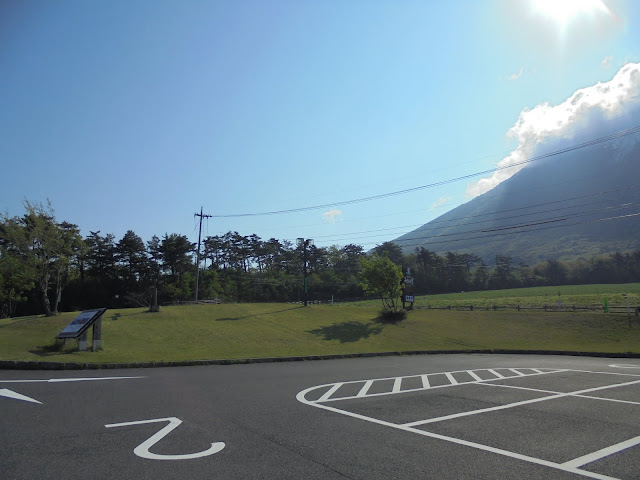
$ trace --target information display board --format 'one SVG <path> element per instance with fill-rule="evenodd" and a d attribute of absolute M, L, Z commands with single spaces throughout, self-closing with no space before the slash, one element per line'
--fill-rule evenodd
<path fill-rule="evenodd" d="M 81 336 L 106 312 L 107 308 L 100 308 L 98 309 L 86 310 L 81 313 L 55 337 L 58 339 L 72 338 L 74 339 Z"/>

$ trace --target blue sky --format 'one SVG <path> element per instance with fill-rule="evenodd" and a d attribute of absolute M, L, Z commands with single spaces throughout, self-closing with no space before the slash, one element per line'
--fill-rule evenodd
<path fill-rule="evenodd" d="M 197 241 L 196 211 L 216 215 L 270 212 L 323 204 L 325 208 L 290 214 L 210 218 L 202 232 L 213 236 L 230 230 L 277 239 L 314 238 L 317 245 L 357 243 L 369 248 L 405 233 L 469 200 L 469 180 L 366 202 L 336 206 L 339 202 L 417 187 L 494 168 L 517 146 L 517 140 L 507 135 L 523 111 L 541 104 L 559 105 L 579 89 L 611 80 L 624 64 L 640 61 L 640 4 L 632 0 L 582 1 L 582 8 L 573 0 L 418 1 L 160 1 L 5 1 L 0 6 L 0 160 L 2 167 L 0 211 L 19 216 L 25 198 L 35 203 L 51 199 L 57 218 L 78 224 L 84 236 L 97 230 L 120 237 L 131 228 L 147 242 L 153 234 L 179 233 Z"/>

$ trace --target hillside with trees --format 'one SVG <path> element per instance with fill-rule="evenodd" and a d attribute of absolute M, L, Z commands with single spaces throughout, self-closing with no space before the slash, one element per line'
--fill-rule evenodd
<path fill-rule="evenodd" d="M 196 274 L 195 256 L 196 244 L 180 233 L 156 235 L 146 242 L 130 229 L 119 240 L 112 234 L 93 231 L 83 238 L 77 225 L 56 219 L 52 206 L 26 202 L 24 215 L 14 217 L 0 216 L 0 315 L 4 317 L 32 314 L 54 315 L 61 311 L 72 311 L 103 306 L 108 308 L 149 306 L 156 286 L 160 304 L 193 300 Z M 479 255 L 450 251 L 440 254 L 422 247 L 406 253 L 395 242 L 385 242 L 374 249 L 373 253 L 390 260 L 404 271 L 409 267 L 414 277 L 415 294 L 423 294 L 550 285 L 640 282 L 640 251 L 618 252 L 566 261 L 551 258 L 531 264 L 517 261 L 511 256 L 497 251 L 489 265 Z M 201 263 L 199 271 L 199 299 L 219 299 L 224 302 L 294 302 L 303 300 L 304 287 L 303 248 L 288 241 L 229 232 L 223 235 L 206 237 L 201 248 Z M 359 244 L 326 247 L 308 246 L 306 258 L 310 300 L 347 300 L 364 297 L 361 276 L 362 260 L 367 254 Z"/>

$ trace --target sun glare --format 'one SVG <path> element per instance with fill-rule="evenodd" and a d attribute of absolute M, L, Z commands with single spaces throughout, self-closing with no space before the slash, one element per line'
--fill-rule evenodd
<path fill-rule="evenodd" d="M 547 17 L 563 27 L 575 18 L 585 14 L 590 15 L 597 13 L 607 13 L 610 11 L 602 0 L 532 0 L 532 4 L 534 11 Z"/>

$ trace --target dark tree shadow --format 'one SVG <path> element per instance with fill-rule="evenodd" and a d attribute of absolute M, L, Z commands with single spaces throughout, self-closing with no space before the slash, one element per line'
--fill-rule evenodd
<path fill-rule="evenodd" d="M 327 341 L 334 340 L 338 340 L 342 343 L 355 342 L 362 339 L 368 338 L 372 335 L 380 334 L 384 328 L 384 325 L 373 325 L 356 321 L 348 321 L 312 330 L 306 332 L 322 338 Z"/>
<path fill-rule="evenodd" d="M 143 311 L 132 313 L 128 313 L 124 314 L 117 312 L 111 315 L 108 319 L 114 321 L 119 320 L 120 318 L 132 316 L 144 315 L 149 313 L 153 313 L 154 312 L 149 312 L 149 310 L 143 310 Z"/>
<path fill-rule="evenodd" d="M 236 317 L 229 317 L 219 318 L 215 321 L 234 321 L 241 320 L 249 318 L 258 317 L 268 315 L 285 312 L 302 308 L 306 308 L 303 306 L 296 306 L 294 307 L 275 311 L 267 312 L 251 315 Z"/>
<path fill-rule="evenodd" d="M 30 315 L 32 316 L 28 316 L 13 318 L 9 317 L 7 323 L 3 325 L 0 325 L 0 328 L 8 327 L 9 326 L 14 325 L 17 323 L 41 318 L 41 315 Z"/>
<path fill-rule="evenodd" d="M 47 357 L 59 355 L 66 355 L 75 353 L 78 351 L 76 346 L 72 347 L 65 347 L 61 345 L 54 344 L 45 345 L 39 346 L 34 349 L 29 350 L 29 352 L 38 356 L 43 357 Z"/>

